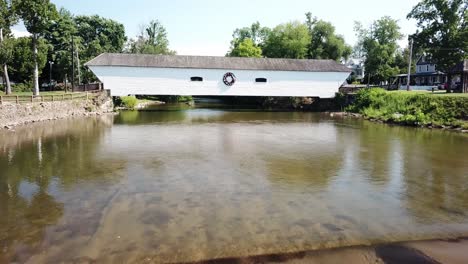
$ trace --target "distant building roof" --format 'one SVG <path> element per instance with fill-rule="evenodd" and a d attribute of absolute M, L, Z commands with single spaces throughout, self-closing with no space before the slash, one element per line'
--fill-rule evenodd
<path fill-rule="evenodd" d="M 221 69 L 244 70 L 258 70 L 281 71 L 294 71 L 317 72 L 352 72 L 347 67 L 332 60 L 316 60 L 294 59 L 247 58 L 231 57 L 197 56 L 184 56 L 162 55 L 126 54 L 115 54 L 105 53 L 84 64 L 87 66 L 109 66 L 132 67 L 176 68 Z"/>
<path fill-rule="evenodd" d="M 428 59 L 425 55 L 424 55 L 420 56 L 420 57 L 417 62 L 416 65 L 432 65 L 435 63 L 433 63 L 429 60 Z"/>

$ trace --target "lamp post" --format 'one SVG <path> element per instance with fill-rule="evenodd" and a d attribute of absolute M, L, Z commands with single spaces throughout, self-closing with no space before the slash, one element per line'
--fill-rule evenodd
<path fill-rule="evenodd" d="M 49 89 L 51 92 L 52 88 L 52 70 L 54 63 L 53 61 L 49 61 L 50 68 L 49 75 Z"/>

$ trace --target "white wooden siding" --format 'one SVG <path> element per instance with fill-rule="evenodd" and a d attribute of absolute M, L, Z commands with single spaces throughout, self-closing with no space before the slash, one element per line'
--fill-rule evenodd
<path fill-rule="evenodd" d="M 136 95 L 208 95 L 231 96 L 287 96 L 310 97 L 332 98 L 349 75 L 345 72 L 307 72 L 285 71 L 269 71 L 202 69 L 160 68 L 101 66 L 90 66 L 90 68 L 104 84 L 106 89 L 110 89 L 113 96 Z M 233 72 L 238 79 L 233 86 L 226 86 L 223 82 L 223 77 L 226 72 Z M 191 82 L 190 77 L 203 77 L 203 82 Z M 266 78 L 268 83 L 256 83 L 255 78 Z"/>

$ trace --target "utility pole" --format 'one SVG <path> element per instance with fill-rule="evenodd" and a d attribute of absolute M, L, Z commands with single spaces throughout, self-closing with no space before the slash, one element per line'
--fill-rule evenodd
<path fill-rule="evenodd" d="M 71 51 L 72 63 L 72 77 L 71 82 L 72 88 L 72 92 L 74 92 L 75 88 L 75 66 L 74 45 L 74 38 L 72 35 L 71 41 L 72 47 Z"/>
<path fill-rule="evenodd" d="M 51 92 L 52 88 L 52 71 L 54 63 L 53 61 L 49 61 L 49 67 L 50 65 L 49 72 L 49 89 Z"/>
<path fill-rule="evenodd" d="M 78 85 L 81 85 L 82 84 L 81 75 L 81 71 L 79 54 L 79 50 L 77 47 L 76 52 L 76 59 L 77 63 L 78 79 Z"/>
<path fill-rule="evenodd" d="M 411 90 L 410 86 L 411 78 L 412 58 L 413 50 L 413 46 L 414 42 L 412 38 L 410 38 L 410 48 L 408 69 L 407 84 L 407 91 L 409 91 Z"/>

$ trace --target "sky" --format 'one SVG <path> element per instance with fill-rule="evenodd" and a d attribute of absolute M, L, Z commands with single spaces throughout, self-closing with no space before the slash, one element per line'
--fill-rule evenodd
<path fill-rule="evenodd" d="M 285 1 L 267 0 L 237 0 L 233 1 L 203 0 L 192 1 L 186 0 L 81 0 L 51 0 L 58 8 L 63 7 L 69 10 L 76 15 L 98 15 L 116 20 L 125 26 L 127 36 L 131 38 L 136 36 L 141 25 L 157 18 L 167 29 L 171 49 L 176 50 L 179 55 L 203 55 L 224 56 L 229 49 L 233 31 L 237 28 L 248 26 L 257 21 L 263 26 L 273 27 L 279 24 L 296 20 L 305 21 L 305 13 L 310 11 L 315 16 L 323 20 L 331 22 L 336 28 L 337 33 L 343 35 L 348 44 L 354 45 L 357 39 L 353 30 L 354 21 L 360 21 L 366 26 L 370 25 L 373 21 L 387 15 L 399 20 L 402 31 L 405 35 L 411 34 L 416 31 L 415 21 L 405 19 L 407 15 L 420 0 L 289 0 Z M 25 29 L 21 26 L 16 26 L 13 31 L 17 37 L 25 34 Z M 406 40 L 402 40 L 399 45 L 406 46 Z"/>

